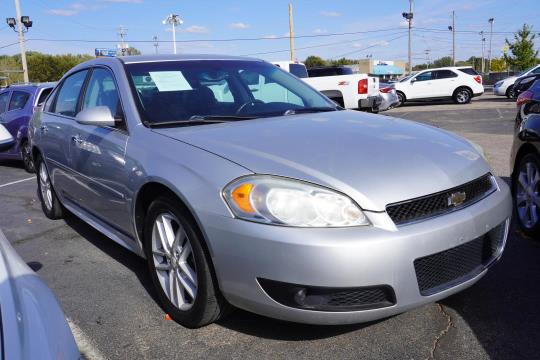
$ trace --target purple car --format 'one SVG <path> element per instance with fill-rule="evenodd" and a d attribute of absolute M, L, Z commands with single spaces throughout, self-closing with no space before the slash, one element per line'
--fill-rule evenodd
<path fill-rule="evenodd" d="M 42 84 L 35 84 L 13 85 L 0 90 L 0 124 L 5 127 L 15 140 L 12 146 L 8 149 L 0 152 L 0 160 L 6 159 L 19 160 L 23 160 L 26 171 L 30 172 L 34 172 L 34 165 L 31 156 L 30 148 L 27 135 L 28 124 L 33 114 L 36 107 L 41 106 L 53 88 L 55 84 L 51 83 L 46 83 Z"/>

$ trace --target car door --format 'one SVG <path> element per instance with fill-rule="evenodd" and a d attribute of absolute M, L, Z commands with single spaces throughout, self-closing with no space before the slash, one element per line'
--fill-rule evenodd
<path fill-rule="evenodd" d="M 454 91 L 460 84 L 458 84 L 458 74 L 448 69 L 433 71 L 432 78 L 433 88 L 433 92 L 434 96 L 441 97 L 448 97 L 452 96 Z"/>
<path fill-rule="evenodd" d="M 74 73 L 65 78 L 49 99 L 45 105 L 40 117 L 40 121 L 36 126 L 36 130 L 40 139 L 40 149 L 44 157 L 52 182 L 57 194 L 62 199 L 66 199 L 70 200 L 77 197 L 73 191 L 73 171 L 70 151 L 72 127 L 75 122 L 75 117 L 78 111 L 80 95 L 89 70 L 85 69 Z"/>
<path fill-rule="evenodd" d="M 406 94 L 407 99 L 417 99 L 434 97 L 433 92 L 433 71 L 425 71 L 418 74 L 409 81 L 408 88 L 409 88 Z"/>
<path fill-rule="evenodd" d="M 15 135 L 10 131 L 9 130 L 6 125 L 5 112 L 6 112 L 10 97 L 11 91 L 8 90 L 0 93 L 0 123 L 5 129 L 9 131 L 12 137 L 15 138 L 16 134 Z M 12 149 L 10 148 L 6 150 L 3 151 L 9 152 Z"/>
<path fill-rule="evenodd" d="M 26 128 L 29 118 L 28 114 L 31 110 L 27 108 L 32 106 L 29 100 L 32 96 L 29 92 L 21 90 L 13 90 L 8 104 L 7 111 L 3 114 L 4 120 L 4 125 L 16 140 L 16 141 L 20 146 L 21 137 L 24 135 L 19 133 L 19 131 L 22 127 Z M 19 151 L 19 146 L 15 146 L 9 150 L 13 155 L 17 155 Z"/>
<path fill-rule="evenodd" d="M 77 204 L 86 211 L 114 228 L 130 235 L 132 230 L 127 199 L 132 197 L 127 185 L 128 179 L 125 153 L 129 137 L 123 114 L 118 88 L 113 74 L 108 68 L 95 67 L 90 75 L 81 102 L 81 110 L 99 106 L 107 107 L 117 122 L 115 127 L 98 126 L 75 123 L 73 128 L 71 154 L 73 164 L 76 174 L 75 184 L 77 195 Z"/>

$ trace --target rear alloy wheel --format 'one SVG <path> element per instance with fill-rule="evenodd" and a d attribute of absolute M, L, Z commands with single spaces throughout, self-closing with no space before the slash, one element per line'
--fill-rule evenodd
<path fill-rule="evenodd" d="M 405 102 L 406 101 L 405 98 L 404 94 L 400 92 L 397 93 L 397 95 L 399 100 L 398 104 L 394 107 L 399 107 L 403 105 Z"/>
<path fill-rule="evenodd" d="M 38 193 L 44 214 L 50 219 L 54 220 L 59 219 L 63 217 L 63 209 L 56 195 L 50 179 L 48 171 L 44 161 L 39 157 L 37 163 L 38 169 L 37 177 L 38 187 Z"/>
<path fill-rule="evenodd" d="M 35 172 L 35 168 L 32 156 L 30 144 L 27 140 L 24 140 L 21 145 L 20 152 L 21 150 L 21 157 L 23 161 L 25 170 L 29 173 L 33 173 Z"/>
<path fill-rule="evenodd" d="M 521 159 L 514 183 L 514 188 L 515 196 L 514 203 L 518 218 L 521 230 L 529 236 L 534 237 L 540 234 L 540 169 L 538 157 L 534 154 L 529 154 Z"/>
<path fill-rule="evenodd" d="M 461 88 L 457 89 L 454 95 L 454 99 L 455 103 L 460 104 L 466 104 L 470 102 L 472 97 L 471 91 L 469 89 L 465 88 Z"/>
<path fill-rule="evenodd" d="M 228 305 L 219 290 L 203 248 L 201 244 L 202 240 L 195 225 L 183 208 L 168 198 L 159 198 L 150 205 L 145 221 L 144 235 L 146 255 L 151 277 L 159 298 L 166 312 L 176 321 L 182 325 L 191 328 L 197 328 L 213 322 L 220 318 L 227 309 Z"/>

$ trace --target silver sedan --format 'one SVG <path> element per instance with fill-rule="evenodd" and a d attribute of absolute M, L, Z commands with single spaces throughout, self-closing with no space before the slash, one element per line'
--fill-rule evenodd
<path fill-rule="evenodd" d="M 261 60 L 223 56 L 187 55 L 100 58 L 78 65 L 66 74 L 32 121 L 31 134 L 42 209 L 49 218 L 59 219 L 65 208 L 128 249 L 147 259 L 148 269 L 162 305 L 170 316 L 184 326 L 199 327 L 219 319 L 233 306 L 283 320 L 317 324 L 357 323 L 387 317 L 461 291 L 479 280 L 503 254 L 511 213 L 511 198 L 507 185 L 493 174 L 479 148 L 461 137 L 426 125 L 341 109 L 299 79 Z"/>

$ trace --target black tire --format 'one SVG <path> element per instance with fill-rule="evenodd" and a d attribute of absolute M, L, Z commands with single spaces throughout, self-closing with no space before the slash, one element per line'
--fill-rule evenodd
<path fill-rule="evenodd" d="M 21 153 L 21 157 L 24 165 L 25 170 L 29 173 L 35 173 L 35 168 L 32 156 L 31 148 L 29 143 L 28 140 L 24 139 L 21 144 L 20 149 Z"/>
<path fill-rule="evenodd" d="M 45 163 L 40 156 L 38 156 L 35 163 L 37 166 L 38 171 L 36 173 L 38 189 L 38 196 L 40 200 L 42 209 L 45 215 L 50 219 L 54 220 L 63 218 L 64 213 L 63 208 L 56 194 L 51 181 L 50 180 L 49 173 Z M 43 188 L 43 184 L 46 182 L 42 176 L 42 171 L 44 171 L 47 177 L 49 186 L 50 194 L 50 199 L 46 200 L 45 197 L 48 197 L 47 193 L 46 188 Z"/>
<path fill-rule="evenodd" d="M 522 194 L 527 193 L 527 189 L 522 185 L 523 180 L 519 180 L 522 173 L 527 174 L 527 167 L 530 166 L 536 169 L 536 171 L 540 177 L 540 160 L 537 154 L 530 153 L 521 158 L 521 159 L 516 170 L 515 177 L 513 180 L 513 203 L 518 225 L 523 233 L 531 238 L 538 239 L 540 235 L 540 207 L 535 205 L 534 208 L 530 208 L 528 215 L 523 212 L 523 204 L 524 206 L 529 198 L 531 202 L 533 197 L 539 196 L 540 192 L 540 180 L 533 187 L 532 185 L 530 195 L 519 195 Z M 533 220 L 532 211 L 536 212 L 536 221 L 526 221 L 527 217 Z M 528 183 L 528 179 L 523 179 Z"/>
<path fill-rule="evenodd" d="M 511 85 L 507 88 L 506 93 L 505 93 L 507 98 L 510 99 L 514 98 L 514 87 L 515 86 Z"/>
<path fill-rule="evenodd" d="M 210 264 L 210 258 L 203 246 L 202 235 L 187 209 L 176 201 L 163 197 L 159 197 L 150 204 L 145 219 L 143 231 L 146 258 L 151 279 L 163 308 L 177 323 L 189 328 L 198 328 L 213 323 L 229 312 L 230 306 L 226 301 L 219 290 L 217 282 Z M 152 236 L 157 218 L 164 214 L 171 214 L 177 219 L 183 228 L 191 248 L 196 274 L 197 292 L 188 310 L 182 310 L 175 306 L 164 291 L 157 273 L 152 246 L 153 241 Z"/>
<path fill-rule="evenodd" d="M 453 99 L 456 104 L 466 104 L 471 102 L 472 96 L 472 92 L 469 88 L 462 87 L 455 90 L 453 95 Z"/>
<path fill-rule="evenodd" d="M 401 106 L 406 102 L 406 98 L 404 94 L 403 93 L 398 91 L 397 94 L 399 101 L 399 103 L 395 106 L 396 108 Z"/>

